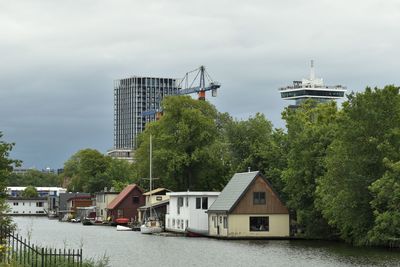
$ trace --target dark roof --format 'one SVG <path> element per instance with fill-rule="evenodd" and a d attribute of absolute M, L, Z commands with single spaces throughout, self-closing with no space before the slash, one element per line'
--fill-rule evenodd
<path fill-rule="evenodd" d="M 241 197 L 247 190 L 247 189 L 253 181 L 259 174 L 259 170 L 254 172 L 250 172 L 238 173 L 235 174 L 224 188 L 221 193 L 218 197 L 209 208 L 209 211 L 231 211 L 238 202 Z"/>
<path fill-rule="evenodd" d="M 126 186 L 120 194 L 111 201 L 107 207 L 107 209 L 111 210 L 116 208 L 132 191 L 136 188 L 138 188 L 139 191 L 143 192 L 143 191 L 140 187 L 135 184 L 131 184 L 131 185 Z"/>
<path fill-rule="evenodd" d="M 75 200 L 80 199 L 92 199 L 92 196 L 90 195 L 82 195 L 84 196 L 80 195 L 82 196 L 74 196 L 68 199 L 67 201 Z"/>
<path fill-rule="evenodd" d="M 47 200 L 47 197 L 22 197 L 24 196 L 12 197 L 10 196 L 6 198 L 9 200 Z"/>

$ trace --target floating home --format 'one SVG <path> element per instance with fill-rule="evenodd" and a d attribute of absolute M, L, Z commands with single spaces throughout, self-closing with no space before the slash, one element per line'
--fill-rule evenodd
<path fill-rule="evenodd" d="M 104 191 L 96 193 L 95 195 L 96 201 L 96 220 L 104 222 L 107 221 L 107 207 L 119 194 L 119 192 L 115 192 L 112 187 L 108 192 L 108 188 L 104 188 Z"/>
<path fill-rule="evenodd" d="M 165 229 L 168 231 L 179 232 L 185 233 L 188 228 L 189 228 L 197 232 L 208 232 L 208 216 L 206 212 L 210 206 L 217 198 L 220 192 L 193 192 L 190 191 L 186 192 L 175 192 L 167 193 L 170 198 L 166 216 L 166 225 Z"/>
<path fill-rule="evenodd" d="M 21 197 L 17 196 L 19 197 L 8 197 L 6 201 L 6 205 L 8 205 L 10 209 L 9 210 L 7 214 L 12 215 L 38 216 L 42 216 L 47 215 L 48 207 L 47 197 Z"/>
<path fill-rule="evenodd" d="M 166 194 L 172 191 L 165 188 L 158 188 L 151 191 L 149 191 L 143 194 L 145 197 L 145 206 L 140 207 L 138 210 L 138 217 L 140 222 L 144 222 L 145 214 L 149 215 L 149 209 L 152 208 L 156 213 L 159 220 L 162 221 L 163 225 L 165 225 L 165 216 L 167 212 L 167 207 L 169 203 L 169 200 L 170 196 Z"/>
<path fill-rule="evenodd" d="M 274 237 L 289 237 L 289 214 L 288 209 L 281 200 L 278 194 L 272 187 L 266 178 L 258 171 L 256 172 L 236 173 L 230 180 L 216 200 L 210 207 L 208 211 L 209 236 L 231 238 L 251 238 Z"/>

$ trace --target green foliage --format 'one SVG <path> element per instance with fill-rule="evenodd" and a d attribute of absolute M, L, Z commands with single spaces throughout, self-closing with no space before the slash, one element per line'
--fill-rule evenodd
<path fill-rule="evenodd" d="M 164 116 L 158 121 L 149 124 L 144 132 L 139 136 L 138 141 L 139 145 L 135 155 L 137 162 L 136 166 L 140 177 L 149 177 L 149 137 L 151 133 L 153 137 L 153 176 L 161 178 L 156 182 L 172 190 L 215 190 L 220 189 L 229 167 L 223 160 L 224 146 L 219 140 L 220 135 L 218 129 L 217 121 L 219 121 L 219 116 L 215 108 L 206 101 L 198 101 L 186 96 L 173 97 L 166 97 L 162 103 L 164 112 Z M 147 183 L 142 183 L 147 187 Z"/>
<path fill-rule="evenodd" d="M 389 205 L 390 201 L 396 201 L 396 198 L 389 200 L 382 197 L 382 192 L 395 185 L 393 179 L 395 173 L 393 169 L 388 172 L 383 159 L 388 157 L 396 160 L 400 160 L 398 147 L 394 150 L 390 145 L 398 143 L 397 135 L 392 134 L 399 132 L 400 120 L 400 99 L 398 87 L 388 86 L 383 89 L 373 89 L 367 88 L 365 92 L 350 95 L 348 101 L 344 104 L 338 120 L 337 134 L 328 151 L 325 165 L 327 170 L 319 182 L 317 193 L 319 200 L 319 206 L 322 210 L 324 217 L 328 220 L 329 224 L 339 229 L 341 237 L 346 241 L 357 245 L 370 244 L 369 237 L 373 243 L 383 243 L 387 237 L 383 232 L 388 231 L 389 236 L 398 234 L 392 228 L 397 226 L 398 215 L 391 213 L 395 210 Z M 395 224 L 389 227 L 387 223 Z M 368 236 L 367 233 L 373 229 Z"/>
<path fill-rule="evenodd" d="M 29 198 L 34 197 L 38 197 L 38 193 L 37 189 L 33 186 L 27 186 L 23 192 L 22 191 L 22 196 L 25 197 Z"/>
<path fill-rule="evenodd" d="M 37 170 L 29 170 L 25 173 L 19 174 L 21 173 L 12 173 L 8 176 L 7 183 L 10 186 L 25 186 L 30 185 L 38 187 L 39 186 L 53 186 L 57 187 L 62 185 L 62 179 L 59 175 L 52 173 L 48 173 Z"/>
<path fill-rule="evenodd" d="M 15 144 L 5 142 L 1 140 L 3 135 L 0 131 L 0 225 L 11 225 L 11 220 L 9 216 L 5 216 L 4 214 L 7 208 L 5 201 L 6 196 L 5 189 L 7 180 L 9 175 L 13 168 L 13 164 L 14 165 L 19 167 L 20 161 L 11 159 L 9 158 L 9 154 Z"/>
<path fill-rule="evenodd" d="M 325 173 L 324 161 L 327 149 L 336 136 L 336 130 L 337 108 L 334 102 L 316 105 L 314 101 L 307 101 L 295 110 L 288 108 L 283 112 L 283 118 L 285 119 L 288 132 L 287 141 L 288 142 L 287 167 L 283 172 L 282 177 L 285 184 L 284 190 L 288 198 L 288 204 L 290 208 L 295 210 L 297 219 L 298 229 L 301 229 L 307 237 L 331 237 L 332 231 L 325 220 L 323 219 L 320 211 L 315 204 L 316 195 L 315 194 L 318 178 Z"/>
<path fill-rule="evenodd" d="M 276 190 L 281 191 L 283 184 L 281 177 L 281 173 L 286 167 L 286 148 L 287 144 L 286 135 L 281 129 L 273 130 L 272 123 L 266 119 L 263 114 L 257 113 L 254 117 L 250 117 L 248 120 L 232 121 L 234 120 L 226 121 L 224 132 L 226 136 L 226 140 L 231 156 L 232 164 L 234 172 L 246 172 L 249 166 L 253 170 L 260 170 L 266 175 Z"/>
<path fill-rule="evenodd" d="M 63 176 L 69 180 L 68 189 L 72 191 L 88 192 L 91 193 L 102 191 L 106 187 L 117 186 L 119 189 L 125 185 L 135 181 L 135 173 L 132 164 L 122 160 L 117 159 L 113 159 L 107 156 L 105 156 L 96 150 L 90 149 L 86 149 L 76 152 L 64 165 L 64 171 Z"/>

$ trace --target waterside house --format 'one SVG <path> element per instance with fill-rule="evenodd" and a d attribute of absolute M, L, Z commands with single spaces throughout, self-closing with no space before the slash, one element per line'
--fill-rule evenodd
<path fill-rule="evenodd" d="M 118 223 L 119 219 L 126 220 L 133 222 L 138 220 L 138 208 L 145 204 L 145 198 L 143 195 L 143 191 L 140 187 L 135 184 L 131 184 L 124 188 L 122 192 L 115 198 L 111 202 L 107 207 L 107 215 L 110 219 L 112 223 Z"/>
<path fill-rule="evenodd" d="M 48 214 L 48 208 L 47 197 L 23 197 L 18 196 L 14 197 L 8 197 L 6 200 L 6 204 L 11 209 L 6 213 L 9 215 L 13 215 L 36 216 L 43 216 Z"/>
<path fill-rule="evenodd" d="M 167 189 L 163 188 L 158 188 L 151 191 L 147 192 L 143 194 L 145 197 L 145 206 L 139 207 L 138 212 L 138 217 L 140 222 L 143 222 L 145 214 L 149 215 L 149 208 L 153 208 L 162 224 L 165 225 L 165 215 L 167 212 L 167 207 L 169 203 L 169 200 L 170 196 L 166 194 L 171 191 Z"/>
<path fill-rule="evenodd" d="M 189 191 L 185 192 L 175 192 L 167 193 L 170 197 L 169 203 L 166 216 L 166 225 L 165 229 L 168 231 L 179 232 L 185 232 L 189 228 L 197 232 L 208 232 L 208 216 L 206 212 L 211 204 L 216 200 L 220 192 L 194 192 Z"/>
<path fill-rule="evenodd" d="M 212 236 L 230 238 L 249 238 L 272 237 L 289 237 L 289 213 L 287 208 L 266 178 L 259 172 L 247 172 L 245 173 L 236 173 L 225 187 L 215 202 L 210 207 L 208 211 L 209 235 Z"/>
<path fill-rule="evenodd" d="M 67 210 L 68 210 L 71 217 L 75 218 L 79 218 L 82 216 L 82 212 L 78 212 L 79 208 L 93 207 L 93 200 L 91 195 L 87 195 L 89 196 L 75 196 L 68 199 L 67 204 Z"/>
<path fill-rule="evenodd" d="M 107 188 L 104 188 L 104 191 L 96 193 L 95 195 L 96 203 L 96 220 L 104 222 L 107 221 L 107 206 L 118 196 L 120 192 L 115 192 L 113 188 L 111 188 L 108 192 Z"/>
<path fill-rule="evenodd" d="M 68 209 L 68 200 L 74 197 L 89 197 L 91 196 L 90 193 L 83 193 L 75 192 L 77 193 L 70 192 L 66 192 L 68 193 L 60 193 L 59 197 L 59 201 L 58 214 L 59 220 L 67 220 L 69 213 L 70 215 L 72 211 Z"/>

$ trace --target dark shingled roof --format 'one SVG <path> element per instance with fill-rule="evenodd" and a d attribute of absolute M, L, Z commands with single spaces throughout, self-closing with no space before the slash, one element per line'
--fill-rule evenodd
<path fill-rule="evenodd" d="M 221 193 L 215 201 L 210 207 L 208 211 L 225 211 L 229 212 L 236 204 L 242 195 L 253 181 L 258 175 L 259 171 L 254 172 L 236 173 L 231 179 L 225 187 Z"/>
<path fill-rule="evenodd" d="M 107 209 L 112 210 L 119 206 L 120 203 L 136 188 L 137 188 L 142 192 L 143 192 L 141 188 L 135 184 L 131 184 L 129 185 L 123 189 L 123 191 L 108 204 Z"/>

